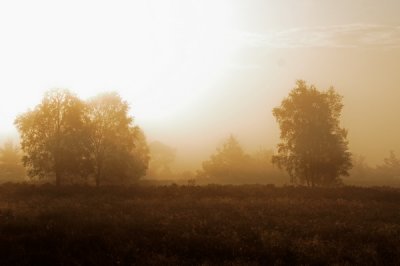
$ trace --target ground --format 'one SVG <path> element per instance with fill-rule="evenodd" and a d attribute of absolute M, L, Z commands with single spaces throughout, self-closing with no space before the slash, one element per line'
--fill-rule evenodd
<path fill-rule="evenodd" d="M 255 185 L 239 186 L 220 186 L 216 185 L 202 186 L 157 186 L 107 187 L 69 186 L 58 188 L 52 185 L 28 185 L 4 184 L 0 188 L 0 265 L 7 265 L 274 265 L 316 265 L 325 264 L 396 265 L 400 264 L 400 190 L 388 188 L 362 188 L 352 187 L 328 188 L 280 187 Z"/>

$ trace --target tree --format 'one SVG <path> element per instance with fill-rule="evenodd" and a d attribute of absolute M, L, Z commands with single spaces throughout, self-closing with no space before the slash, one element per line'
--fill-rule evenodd
<path fill-rule="evenodd" d="M 231 182 L 237 181 L 247 176 L 249 172 L 250 160 L 250 156 L 245 153 L 239 143 L 235 137 L 231 135 L 217 150 L 215 154 L 211 155 L 210 159 L 202 163 L 203 172 L 202 170 L 201 175 L 215 180 Z"/>
<path fill-rule="evenodd" d="M 271 159 L 273 155 L 273 151 L 271 150 L 259 149 L 259 150 L 252 154 L 251 155 L 251 172 L 252 170 L 251 176 L 255 176 L 253 177 L 256 178 L 260 179 L 261 178 L 266 180 L 263 182 L 270 181 L 275 181 L 274 178 L 275 178 L 282 174 L 281 171 L 277 170 L 272 164 Z"/>
<path fill-rule="evenodd" d="M 340 117 L 343 106 L 342 101 L 342 97 L 332 87 L 326 91 L 319 91 L 316 87 L 307 85 L 305 81 L 300 80 L 296 82 L 296 87 L 291 91 L 288 97 L 284 99 L 279 107 L 273 109 L 273 114 L 279 124 L 281 141 L 277 147 L 277 154 L 273 156 L 272 160 L 278 167 L 286 169 L 290 176 L 292 182 L 296 182 L 305 183 L 309 186 L 322 185 L 332 185 L 337 184 L 341 181 L 339 176 L 348 176 L 348 171 L 352 168 L 351 158 L 351 154 L 348 150 L 347 131 L 340 126 Z"/>
<path fill-rule="evenodd" d="M 236 138 L 232 135 L 219 147 L 218 147 L 215 153 L 211 155 L 209 160 L 203 162 L 201 170 L 197 171 L 197 178 L 207 178 L 201 182 L 207 181 L 216 182 L 242 184 L 247 184 L 251 183 L 256 184 L 283 184 L 282 172 L 273 167 L 271 160 L 273 152 L 265 149 L 259 149 L 255 152 L 250 154 L 246 153 Z"/>
<path fill-rule="evenodd" d="M 10 140 L 7 140 L 0 149 L 0 171 L 1 181 L 23 181 L 26 174 L 23 166 L 21 162 L 21 155 L 18 147 Z"/>
<path fill-rule="evenodd" d="M 176 158 L 176 150 L 171 147 L 159 141 L 153 141 L 149 146 L 150 150 L 151 158 L 149 166 L 149 171 L 148 175 L 152 177 L 170 177 L 172 173 L 171 170 L 171 164 L 173 164 Z"/>
<path fill-rule="evenodd" d="M 366 157 L 362 155 L 355 155 L 353 154 L 352 162 L 353 166 L 350 174 L 351 176 L 360 179 L 366 179 L 366 177 L 372 175 L 373 169 L 368 165 L 366 161 Z"/>
<path fill-rule="evenodd" d="M 111 183 L 125 183 L 134 178 L 136 179 L 145 174 L 149 159 L 147 146 L 143 132 L 137 127 L 133 127 L 133 118 L 128 114 L 129 106 L 127 102 L 123 101 L 116 92 L 101 94 L 87 102 L 88 108 L 90 149 L 90 156 L 93 167 L 93 175 L 97 186 L 104 182 Z"/>
<path fill-rule="evenodd" d="M 41 103 L 31 110 L 17 117 L 15 124 L 20 134 L 21 140 L 21 148 L 24 153 L 23 160 L 23 164 L 27 168 L 29 177 L 54 177 L 57 185 L 60 185 L 68 177 L 79 175 L 84 175 L 84 170 L 87 162 L 85 122 L 86 124 L 85 111 L 85 105 L 77 96 L 66 90 L 53 90 L 46 93 Z"/>
<path fill-rule="evenodd" d="M 17 146 L 16 147 L 12 141 L 13 140 L 7 140 L 0 149 L 0 162 L 4 164 L 16 164 L 20 162 L 21 160 L 19 153 L 19 150 Z"/>
<path fill-rule="evenodd" d="M 390 154 L 388 158 L 384 158 L 384 164 L 380 166 L 377 167 L 377 169 L 381 175 L 393 178 L 400 178 L 400 159 L 398 159 L 394 151 L 390 151 Z"/>
<path fill-rule="evenodd" d="M 136 180 L 143 176 L 145 176 L 147 171 L 150 159 L 150 150 L 146 140 L 143 130 L 138 126 L 133 127 L 134 145 L 133 149 L 131 152 L 133 159 L 130 165 L 131 180 Z"/>

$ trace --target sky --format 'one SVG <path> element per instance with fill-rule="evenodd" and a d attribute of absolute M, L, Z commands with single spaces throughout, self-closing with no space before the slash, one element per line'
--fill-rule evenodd
<path fill-rule="evenodd" d="M 131 104 L 131 113 L 145 132 L 149 141 L 158 140 L 176 148 L 181 158 L 205 159 L 231 133 L 250 151 L 262 148 L 273 149 L 279 140 L 279 130 L 271 112 L 292 89 L 297 79 L 303 79 L 321 89 L 333 86 L 344 96 L 343 126 L 349 130 L 350 147 L 353 153 L 364 155 L 371 164 L 379 164 L 391 149 L 400 153 L 400 15 L 400 1 L 394 0 L 202 0 L 91 1 L 77 0 L 61 1 L 51 0 L 25 1 L 0 1 L 0 137 L 17 134 L 13 124 L 15 117 L 38 104 L 46 90 L 57 88 L 69 89 L 85 99 L 105 91 L 116 91 Z"/>

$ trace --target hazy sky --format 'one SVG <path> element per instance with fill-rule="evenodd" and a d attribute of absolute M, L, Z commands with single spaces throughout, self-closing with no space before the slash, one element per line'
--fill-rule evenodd
<path fill-rule="evenodd" d="M 103 91 L 116 90 L 131 103 L 133 115 L 146 132 L 149 140 L 161 140 L 176 148 L 183 158 L 198 152 L 199 158 L 214 150 L 215 146 L 232 132 L 251 150 L 261 146 L 271 148 L 277 144 L 279 131 L 270 112 L 291 89 L 297 79 L 304 79 L 320 88 L 326 88 L 332 85 L 344 96 L 345 107 L 342 122 L 349 130 L 350 147 L 354 153 L 365 154 L 371 163 L 378 163 L 391 149 L 400 152 L 400 0 L 275 0 L 228 0 L 170 1 L 166 0 L 124 1 L 54 1 L 0 1 L 0 136 L 14 133 L 13 121 L 16 115 L 37 104 L 46 90 L 53 88 L 67 88 L 86 98 Z"/>

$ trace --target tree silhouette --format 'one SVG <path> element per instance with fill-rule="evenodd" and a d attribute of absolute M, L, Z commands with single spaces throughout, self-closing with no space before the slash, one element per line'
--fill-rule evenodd
<path fill-rule="evenodd" d="M 100 94 L 88 102 L 88 109 L 90 144 L 90 156 L 93 166 L 94 176 L 96 185 L 99 186 L 102 182 L 113 183 L 128 182 L 130 177 L 139 177 L 145 174 L 149 159 L 147 146 L 143 132 L 137 127 L 133 127 L 133 118 L 128 114 L 129 106 L 127 102 L 123 101 L 116 92 Z"/>
<path fill-rule="evenodd" d="M 385 158 L 384 157 L 384 161 L 383 165 L 378 166 L 377 169 L 379 171 L 380 175 L 382 175 L 394 178 L 400 178 L 400 159 L 398 159 L 394 151 L 390 151 L 389 157 Z"/>
<path fill-rule="evenodd" d="M 10 140 L 7 140 L 0 149 L 0 176 L 1 181 L 22 181 L 26 175 L 25 170 L 22 164 L 21 160 L 21 156 L 19 148 Z"/>
<path fill-rule="evenodd" d="M 18 147 L 11 141 L 13 140 L 7 140 L 0 149 L 0 162 L 2 162 L 4 164 L 16 164 L 20 162 L 21 160 Z"/>
<path fill-rule="evenodd" d="M 347 131 L 340 127 L 340 117 L 343 106 L 342 101 L 342 97 L 332 88 L 326 91 L 319 91 L 316 87 L 307 85 L 305 81 L 300 80 L 296 82 L 296 87 L 291 91 L 288 97 L 284 99 L 279 107 L 273 109 L 273 114 L 279 124 L 281 143 L 278 144 L 277 155 L 273 155 L 272 162 L 282 168 L 286 169 L 290 176 L 292 182 L 296 182 L 305 183 L 309 186 L 322 185 L 332 185 L 337 184 L 341 181 L 339 176 L 347 176 L 348 172 L 351 168 L 351 154 L 348 150 Z"/>
<path fill-rule="evenodd" d="M 238 141 L 235 137 L 231 135 L 217 150 L 215 154 L 211 155 L 210 159 L 204 162 L 202 166 L 203 170 L 201 174 L 202 176 L 216 180 L 222 181 L 233 182 L 236 180 L 244 178 L 249 172 L 251 166 L 250 162 L 251 158 L 243 150 Z"/>
<path fill-rule="evenodd" d="M 130 156 L 134 157 L 129 166 L 130 180 L 133 181 L 145 176 L 148 169 L 150 158 L 150 150 L 148 145 L 146 139 L 145 135 L 143 131 L 138 125 L 132 128 L 134 138 L 133 143 L 134 141 L 134 146 Z"/>
<path fill-rule="evenodd" d="M 85 157 L 87 159 L 85 140 L 85 106 L 83 102 L 73 94 L 66 90 L 53 90 L 46 93 L 41 103 L 32 110 L 18 116 L 15 122 L 21 138 L 21 149 L 24 151 L 23 162 L 27 168 L 29 177 L 55 177 L 56 184 L 59 185 L 64 182 L 66 177 L 73 175 L 79 175 L 84 168 Z"/>
<path fill-rule="evenodd" d="M 151 158 L 149 166 L 149 171 L 148 175 L 152 177 L 170 177 L 172 173 L 171 170 L 171 164 L 175 161 L 176 155 L 176 150 L 171 147 L 159 141 L 155 141 L 149 144 L 149 149 L 150 147 Z"/>

